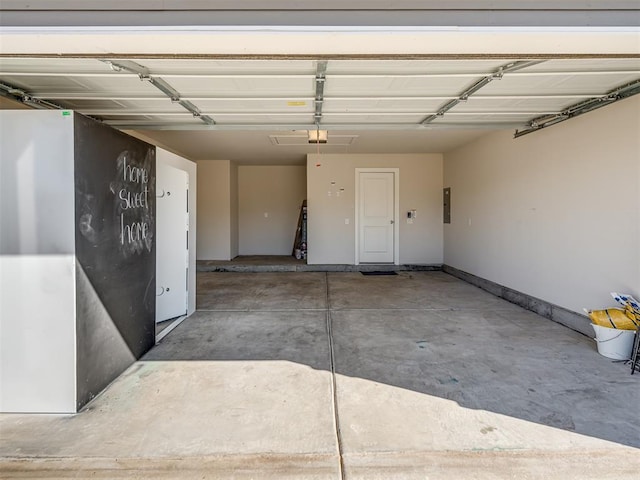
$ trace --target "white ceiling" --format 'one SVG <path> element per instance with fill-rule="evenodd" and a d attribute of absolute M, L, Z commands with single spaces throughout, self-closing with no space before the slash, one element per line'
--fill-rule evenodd
<path fill-rule="evenodd" d="M 307 154 L 320 150 L 324 153 L 406 153 L 445 152 L 492 130 L 521 128 L 535 118 L 561 113 L 566 108 L 588 99 L 602 97 L 612 90 L 640 79 L 640 62 L 639 58 L 549 59 L 510 72 L 507 66 L 518 61 L 511 59 L 415 60 L 283 60 L 144 58 L 33 58 L 0 57 L 0 83 L 18 90 L 11 92 L 92 116 L 118 128 L 124 129 L 190 159 L 231 159 L 243 164 L 301 164 Z M 329 130 L 329 144 L 319 146 L 306 143 L 304 129 L 316 129 L 314 114 L 318 114 L 320 128 Z M 447 111 L 444 106 L 487 78 L 492 79 Z M 189 108 L 197 110 L 201 116 L 194 116 Z"/>
<path fill-rule="evenodd" d="M 268 137 L 278 133 L 266 131 L 150 131 L 128 132 L 145 140 L 184 155 L 192 159 L 231 159 L 243 165 L 303 165 L 306 161 L 306 154 L 317 153 L 318 145 L 303 143 L 292 146 L 274 146 Z M 340 131 L 338 135 L 356 135 L 354 143 L 348 146 L 327 144 L 319 146 L 320 153 L 411 153 L 444 152 L 470 141 L 488 132 L 479 130 L 430 130 L 421 132 L 413 131 Z M 331 142 L 332 134 L 330 130 L 329 137 Z"/>

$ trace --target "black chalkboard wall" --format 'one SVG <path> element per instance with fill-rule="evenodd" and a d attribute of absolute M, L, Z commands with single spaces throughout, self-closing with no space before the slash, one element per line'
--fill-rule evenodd
<path fill-rule="evenodd" d="M 155 335 L 155 147 L 83 116 L 74 113 L 75 170 L 76 266 L 77 400 L 79 409 L 94 397 L 135 360 L 139 358 L 154 345 Z"/>

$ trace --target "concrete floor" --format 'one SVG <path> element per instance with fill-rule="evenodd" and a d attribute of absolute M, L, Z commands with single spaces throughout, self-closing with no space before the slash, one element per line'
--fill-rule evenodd
<path fill-rule="evenodd" d="M 628 367 L 598 355 L 593 340 L 511 304 L 441 272 L 401 272 L 396 276 L 364 276 L 359 273 L 200 273 L 198 277 L 198 312 L 182 323 L 77 416 L 0 415 L 0 478 L 95 478 L 364 479 L 637 479 L 640 468 L 640 375 L 630 376 Z"/>

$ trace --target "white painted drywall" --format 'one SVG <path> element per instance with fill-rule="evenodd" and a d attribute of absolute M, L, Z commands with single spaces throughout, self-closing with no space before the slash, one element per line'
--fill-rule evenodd
<path fill-rule="evenodd" d="M 239 255 L 291 255 L 301 206 L 306 196 L 306 166 L 238 166 L 239 223 Z"/>
<path fill-rule="evenodd" d="M 197 162 L 198 175 L 197 182 L 197 201 L 198 205 L 197 218 L 198 223 L 197 240 L 197 260 L 231 260 L 231 187 L 230 180 L 231 162 L 227 160 L 207 160 Z"/>
<path fill-rule="evenodd" d="M 6 111 L 0 111 L 0 298 L 0 412 L 33 412 L 74 413 L 76 409 L 76 364 L 75 281 L 75 210 L 73 114 L 59 111 Z"/>
<path fill-rule="evenodd" d="M 188 315 L 192 314 L 195 310 L 196 306 L 196 249 L 197 227 L 197 167 L 196 163 L 179 156 L 158 147 L 156 153 L 156 170 L 159 171 L 165 166 L 171 166 L 187 172 L 189 180 L 189 192 L 188 196 L 189 212 L 189 254 L 188 277 L 187 281 L 188 285 Z"/>
<path fill-rule="evenodd" d="M 441 264 L 443 257 L 443 236 L 441 203 L 443 170 L 441 154 L 320 154 L 308 155 L 307 166 L 308 215 L 308 264 L 355 264 L 355 168 L 399 168 L 399 198 L 400 226 L 399 239 L 400 245 L 399 264 Z M 415 209 L 418 213 L 412 224 L 407 223 L 406 212 Z"/>
<path fill-rule="evenodd" d="M 454 267 L 577 312 L 584 307 L 599 308 L 614 305 L 608 292 L 619 291 L 640 295 L 640 97 L 634 97 L 515 140 L 512 131 L 493 133 L 445 155 L 445 187 L 451 187 L 452 223 L 445 226 L 445 263 Z"/>

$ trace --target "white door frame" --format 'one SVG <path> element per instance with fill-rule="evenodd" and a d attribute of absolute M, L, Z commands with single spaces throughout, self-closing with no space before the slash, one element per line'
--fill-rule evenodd
<path fill-rule="evenodd" d="M 399 168 L 356 168 L 355 171 L 355 244 L 355 255 L 354 264 L 359 266 L 359 248 L 360 226 L 359 212 L 360 194 L 360 173 L 394 173 L 394 260 L 392 264 L 399 265 L 399 229 L 400 223 L 399 208 Z"/>

